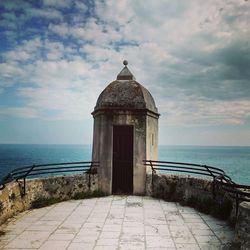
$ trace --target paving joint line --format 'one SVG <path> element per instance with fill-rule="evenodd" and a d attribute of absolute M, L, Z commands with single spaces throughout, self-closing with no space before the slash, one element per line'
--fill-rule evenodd
<path fill-rule="evenodd" d="M 109 211 L 106 216 L 106 218 L 102 226 L 102 227 L 101 231 L 99 235 L 95 241 L 94 249 L 96 246 L 97 248 L 97 243 L 100 238 L 101 233 L 103 232 L 103 228 L 105 224 L 105 223 L 107 220 L 108 216 L 110 213 L 110 209 L 112 205 L 114 198 L 112 195 L 112 201 L 110 202 Z M 93 210 L 92 211 L 93 213 Z"/>
<path fill-rule="evenodd" d="M 173 236 L 172 231 L 171 233 L 169 222 L 167 220 L 167 216 L 164 211 L 162 207 L 162 201 L 161 203 L 159 199 L 159 202 L 163 213 L 164 215 L 165 220 L 170 234 L 170 237 L 174 244 L 176 250 L 177 248 L 176 243 Z M 176 204 L 174 201 L 173 203 L 176 205 Z M 179 209 L 177 208 L 178 209 L 178 213 L 179 213 Z"/>
<path fill-rule="evenodd" d="M 60 227 L 73 212 L 73 210 L 74 212 L 79 205 L 80 207 L 80 202 L 78 202 L 78 205 L 72 210 L 71 211 L 67 217 L 62 221 L 63 222 L 59 224 L 52 233 L 50 233 L 46 241 L 48 241 L 48 238 Z M 43 244 L 37 249 L 41 248 L 44 243 L 43 241 Z M 60 203 L 55 206 L 56 208 Z M 68 248 L 67 246 L 66 249 Z M 70 246 L 70 243 L 69 244 Z"/>
<path fill-rule="evenodd" d="M 201 249 L 200 245 L 192 231 L 189 227 L 188 225 L 187 227 L 193 237 L 195 241 L 197 246 Z M 183 220 L 185 224 L 185 219 L 182 213 L 180 213 L 180 215 L 183 219 Z M 198 214 L 200 216 L 198 217 L 202 217 L 200 215 L 198 212 L 198 211 L 195 210 L 195 214 Z"/>
<path fill-rule="evenodd" d="M 79 229 L 78 229 L 76 233 L 74 233 L 74 236 L 71 240 L 69 244 L 66 249 L 68 249 L 68 248 L 73 242 L 73 241 L 77 236 L 80 231 L 83 227 L 84 225 L 87 221 L 92 213 L 93 210 L 97 202 L 97 199 L 99 198 L 93 198 L 95 199 L 95 203 L 90 207 L 92 207 L 91 210 L 86 218 Z M 81 199 L 78 206 L 77 207 L 81 206 L 84 202 L 85 200 L 86 199 Z"/>

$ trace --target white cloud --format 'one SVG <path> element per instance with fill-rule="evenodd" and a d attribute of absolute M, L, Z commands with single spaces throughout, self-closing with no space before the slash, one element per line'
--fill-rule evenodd
<path fill-rule="evenodd" d="M 162 123 L 168 126 L 178 126 L 185 127 L 200 126 L 223 125 L 240 125 L 244 124 L 245 120 L 250 117 L 250 100 L 234 101 L 215 101 L 197 100 L 195 96 L 187 97 L 182 96 L 182 98 L 178 98 L 178 102 L 171 100 L 170 101 L 161 99 L 159 102 L 159 110 L 164 114 L 163 118 Z"/>
<path fill-rule="evenodd" d="M 96 44 L 100 46 L 108 45 L 109 43 L 113 43 L 122 39 L 122 35 L 113 27 L 111 26 L 107 26 L 98 22 L 95 18 L 90 18 L 85 24 L 75 25 L 74 27 L 70 27 L 66 24 L 64 23 L 53 25 L 52 23 L 49 27 L 50 31 L 63 37 L 67 37 L 71 36 L 71 37 L 80 41 L 85 42 L 83 43 L 90 42 Z"/>
<path fill-rule="evenodd" d="M 43 0 L 43 4 L 46 6 L 56 7 L 61 8 L 69 8 L 71 6 L 72 0 Z"/>
<path fill-rule="evenodd" d="M 20 89 L 18 95 L 25 98 L 27 101 L 27 105 L 38 112 L 40 118 L 54 120 L 86 120 L 90 118 L 90 114 L 94 107 L 96 98 L 92 93 L 88 91 L 88 87 L 85 86 L 82 90 L 75 90 L 64 88 L 52 88 L 49 86 L 45 87 L 31 88 L 24 88 Z M 52 111 L 53 116 L 49 116 Z"/>
<path fill-rule="evenodd" d="M 61 24 L 50 24 L 49 26 L 49 30 L 52 31 L 52 32 L 64 37 L 69 35 L 70 33 L 70 29 L 67 24 L 63 23 Z"/>
<path fill-rule="evenodd" d="M 86 12 L 88 8 L 88 6 L 83 2 L 79 0 L 77 1 L 74 2 L 74 3 L 77 9 L 80 9 L 81 13 Z"/>
<path fill-rule="evenodd" d="M 132 19 L 135 14 L 134 9 L 133 11 L 133 6 L 135 2 L 130 0 L 122 0 L 118 1 L 110 0 L 104 1 L 98 0 L 94 3 L 96 4 L 96 9 L 95 9 L 97 16 L 103 20 L 103 21 L 108 22 L 114 25 L 126 25 Z"/>
<path fill-rule="evenodd" d="M 63 18 L 62 14 L 59 11 L 52 8 L 41 9 L 35 8 L 28 8 L 30 9 L 26 9 L 27 17 L 27 18 L 36 17 L 42 17 L 48 19 L 57 19 L 62 20 Z"/>
<path fill-rule="evenodd" d="M 20 68 L 18 64 L 14 63 L 2 63 L 0 68 L 0 72 L 2 77 L 10 78 L 19 76 L 23 74 L 24 73 L 22 69 Z M 1 82 L 1 84 L 4 84 L 4 82 Z"/>
<path fill-rule="evenodd" d="M 29 107 L 0 107 L 0 115 L 15 116 L 15 117 L 30 118 L 35 118 L 39 117 L 39 114 L 36 109 Z"/>
<path fill-rule="evenodd" d="M 230 93 L 224 91 L 236 89 L 228 83 L 220 81 L 219 75 L 224 74 L 229 67 L 229 59 L 218 52 L 238 39 L 245 39 L 249 30 L 248 26 L 249 14 L 245 3 L 238 1 L 213 0 L 202 2 L 195 0 L 186 2 L 182 1 L 141 1 L 121 0 L 95 1 L 94 15 L 87 16 L 83 15 L 88 9 L 87 3 L 80 1 L 69 1 L 43 0 L 44 9 L 37 9 L 31 8 L 26 12 L 30 17 L 39 16 L 47 20 L 58 19 L 56 23 L 51 21 L 45 33 L 35 38 L 25 40 L 18 46 L 2 55 L 5 61 L 1 64 L 0 71 L 2 88 L 18 83 L 17 94 L 26 102 L 25 107 L 29 108 L 26 113 L 16 109 L 9 109 L 9 113 L 14 113 L 39 115 L 45 119 L 84 119 L 89 116 L 101 91 L 110 81 L 114 80 L 121 69 L 123 59 L 128 59 L 129 67 L 137 79 L 151 91 L 156 100 L 160 112 L 165 115 L 160 117 L 163 124 L 174 126 L 180 126 L 187 124 L 199 126 L 221 124 L 231 125 L 236 124 L 243 124 L 250 116 L 246 87 L 242 88 L 245 95 L 238 99 Z M 69 8 L 74 5 L 80 11 L 75 13 L 71 23 L 58 9 L 63 8 Z M 231 100 L 219 100 L 216 93 L 221 93 L 225 96 L 232 96 Z M 235 85 L 239 79 L 230 79 Z M 15 16 L 11 15 L 7 17 L 10 21 Z M 54 116 L 46 115 L 50 110 Z M 60 36 L 60 39 L 56 38 L 55 34 Z"/>
<path fill-rule="evenodd" d="M 88 78 L 90 75 L 90 67 L 87 63 L 82 60 L 69 61 L 63 60 L 57 61 L 37 61 L 33 69 L 33 81 L 35 85 L 42 86 L 49 86 L 53 87 L 66 88 L 64 87 L 70 88 L 75 86 L 75 81 L 78 79 Z"/>
<path fill-rule="evenodd" d="M 31 40 L 26 40 L 22 42 L 22 44 L 18 46 L 14 49 L 3 54 L 3 58 L 4 57 L 6 62 L 10 62 L 19 61 L 24 62 L 22 61 L 32 60 L 36 58 L 37 54 L 40 56 L 40 50 L 43 46 L 41 39 L 37 37 Z M 22 65 L 21 63 L 20 68 Z"/>

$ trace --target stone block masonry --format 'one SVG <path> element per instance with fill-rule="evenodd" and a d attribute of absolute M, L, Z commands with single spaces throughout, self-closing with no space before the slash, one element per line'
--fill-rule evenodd
<path fill-rule="evenodd" d="M 93 191 L 98 189 L 98 183 L 96 175 L 91 175 L 90 182 L 91 180 L 90 191 L 89 188 L 89 174 L 78 175 L 71 175 L 51 177 L 43 178 L 39 178 L 30 180 L 26 180 L 26 193 L 23 197 L 22 192 L 22 187 L 23 183 L 20 179 L 20 183 L 16 182 L 7 183 L 4 189 L 0 191 L 0 225 L 9 218 L 15 215 L 20 212 L 30 208 L 33 201 L 40 197 L 49 198 L 54 198 L 60 200 L 67 200 L 72 198 L 75 194 L 83 192 Z"/>
<path fill-rule="evenodd" d="M 171 201 L 179 201 L 186 200 L 192 197 L 212 198 L 212 184 L 211 180 L 194 177 L 182 175 L 162 174 L 158 172 L 152 176 L 148 170 L 147 179 L 147 190 L 148 194 L 156 197 L 165 199 Z"/>
<path fill-rule="evenodd" d="M 250 249 L 250 202 L 243 202 L 240 204 L 239 211 L 235 231 L 235 241 L 241 243 L 242 250 L 243 249 Z"/>
<path fill-rule="evenodd" d="M 189 176 L 181 175 L 163 174 L 159 172 L 152 175 L 150 170 L 147 171 L 146 185 L 147 195 L 162 199 L 167 201 L 178 202 L 182 204 L 197 208 L 199 211 L 210 214 L 221 219 L 228 219 L 230 224 L 235 224 L 235 234 L 232 238 L 234 241 L 235 247 L 231 249 L 250 250 L 250 202 L 244 202 L 240 203 L 237 217 L 236 218 L 235 205 L 235 201 L 229 197 L 226 193 L 221 190 L 216 189 L 215 192 L 217 196 L 214 200 L 213 193 L 213 185 L 211 180 Z"/>

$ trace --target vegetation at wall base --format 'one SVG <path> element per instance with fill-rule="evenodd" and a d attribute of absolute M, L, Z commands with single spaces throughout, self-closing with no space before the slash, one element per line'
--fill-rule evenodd
<path fill-rule="evenodd" d="M 0 230 L 0 236 L 2 236 L 6 234 L 4 231 Z"/>
<path fill-rule="evenodd" d="M 34 200 L 33 200 L 31 204 L 31 208 L 40 208 L 55 204 L 56 203 L 63 201 L 63 200 L 59 198 L 49 197 L 39 196 Z"/>
<path fill-rule="evenodd" d="M 38 196 L 32 201 L 31 206 L 32 209 L 36 208 L 40 208 L 52 205 L 63 201 L 67 200 L 69 199 L 65 199 L 52 197 Z M 92 198 L 97 197 L 102 197 L 107 195 L 103 192 L 99 190 L 95 190 L 95 191 L 82 192 L 78 192 L 74 194 L 71 198 L 75 200 Z M 1 210 L 1 206 L 0 208 Z"/>
<path fill-rule="evenodd" d="M 229 218 L 231 213 L 232 207 L 232 202 L 228 199 L 221 200 L 220 202 L 211 198 L 201 198 L 193 196 L 189 198 L 180 202 L 181 205 L 185 206 L 189 206 L 194 208 L 203 213 L 209 214 L 219 219 L 225 220 Z"/>
<path fill-rule="evenodd" d="M 231 212 L 233 208 L 232 204 L 232 200 L 230 199 L 222 192 L 217 191 L 215 200 L 212 198 L 212 194 L 205 196 L 193 196 L 186 198 L 183 190 L 179 189 L 176 182 L 169 182 L 168 183 L 166 179 L 165 182 L 161 182 L 154 188 L 153 193 L 153 197 L 162 199 L 166 201 L 173 202 L 178 202 L 182 205 L 192 207 L 200 212 L 211 215 L 219 219 L 226 220 L 230 217 Z"/>
<path fill-rule="evenodd" d="M 75 193 L 73 197 L 71 198 L 76 200 L 83 199 L 98 197 L 103 197 L 108 195 L 106 194 L 100 190 L 96 190 L 92 191 L 84 192 L 79 192 Z"/>
<path fill-rule="evenodd" d="M 3 202 L 0 201 L 0 211 L 1 213 L 4 209 Z"/>

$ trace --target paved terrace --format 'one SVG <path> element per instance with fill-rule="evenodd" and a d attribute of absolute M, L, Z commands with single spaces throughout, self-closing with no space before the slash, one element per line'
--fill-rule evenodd
<path fill-rule="evenodd" d="M 81 249 L 110 250 L 117 249 L 123 250 L 137 249 L 150 249 L 154 250 L 161 249 L 210 249 L 220 249 L 233 238 L 233 232 L 224 222 L 217 220 L 212 217 L 200 213 L 191 208 L 181 206 L 176 203 L 171 203 L 147 197 L 131 196 L 110 196 L 108 197 L 64 202 L 40 209 L 30 210 L 20 214 L 14 218 L 7 224 L 3 228 L 6 234 L 0 237 L 0 249 L 21 249 L 62 250 L 66 249 L 71 250 Z"/>

